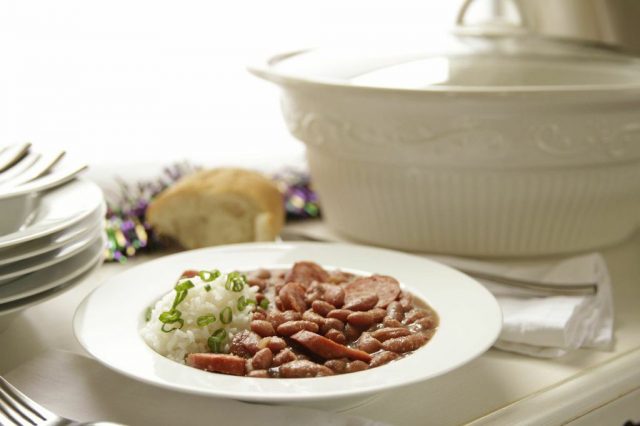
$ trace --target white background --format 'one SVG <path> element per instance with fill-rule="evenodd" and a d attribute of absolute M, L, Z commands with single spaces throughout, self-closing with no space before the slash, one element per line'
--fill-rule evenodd
<path fill-rule="evenodd" d="M 305 47 L 335 45 L 347 40 L 374 43 L 381 40 L 424 40 L 451 27 L 460 2 L 456 0 L 336 0 L 306 1 L 302 0 L 168 1 L 150 0 L 0 1 L 0 146 L 30 140 L 36 149 L 63 148 L 76 158 L 101 168 L 143 163 L 164 164 L 185 158 L 207 166 L 223 162 L 255 164 L 277 161 L 282 157 L 302 156 L 303 146 L 289 135 L 280 116 L 277 88 L 249 74 L 245 65 L 270 53 Z"/>

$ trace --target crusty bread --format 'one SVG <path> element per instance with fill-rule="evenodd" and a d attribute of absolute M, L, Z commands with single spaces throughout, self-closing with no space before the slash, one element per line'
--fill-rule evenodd
<path fill-rule="evenodd" d="M 182 179 L 162 193 L 152 201 L 147 211 L 147 219 L 158 236 L 171 239 L 188 249 L 231 243 L 274 240 L 282 228 L 284 221 L 284 209 L 282 195 L 274 183 L 258 173 L 243 169 L 222 168 L 198 172 Z"/>

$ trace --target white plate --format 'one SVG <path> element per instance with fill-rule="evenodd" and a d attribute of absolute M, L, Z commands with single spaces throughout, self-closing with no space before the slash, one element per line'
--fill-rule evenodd
<path fill-rule="evenodd" d="M 52 298 L 60 295 L 74 287 L 78 284 L 82 282 L 98 268 L 103 263 L 103 256 L 98 256 L 93 263 L 89 264 L 86 269 L 81 275 L 71 278 L 48 290 L 26 298 L 6 304 L 0 305 L 0 332 L 6 329 L 17 314 L 30 307 L 44 302 Z"/>
<path fill-rule="evenodd" d="M 6 308 L 5 304 L 29 297 L 36 294 L 44 292 L 61 284 L 79 275 L 84 272 L 100 257 L 104 256 L 104 249 L 105 241 L 101 234 L 101 230 L 85 244 L 85 248 L 78 253 L 68 259 L 44 269 L 30 274 L 13 281 L 0 285 L 0 311 Z"/>
<path fill-rule="evenodd" d="M 92 233 L 98 228 L 103 228 L 103 219 L 106 212 L 106 205 L 102 204 L 86 218 L 74 225 L 46 236 L 22 243 L 15 246 L 0 249 L 0 266 L 8 264 L 50 252 Z"/>
<path fill-rule="evenodd" d="M 38 271 L 51 267 L 64 261 L 81 252 L 103 235 L 103 228 L 97 227 L 87 234 L 53 251 L 19 261 L 8 265 L 0 266 L 0 294 L 2 293 L 2 289 L 7 286 Z"/>
<path fill-rule="evenodd" d="M 498 337 L 502 322 L 501 311 L 494 297 L 475 280 L 446 266 L 418 257 L 388 250 L 351 245 L 318 243 L 255 243 L 194 250 L 169 256 L 129 269 L 108 280 L 81 303 L 74 317 L 74 333 L 83 347 L 106 366 L 135 379 L 162 387 L 196 394 L 263 402 L 304 402 L 363 396 L 434 377 L 461 366 L 486 351 Z M 440 326 L 432 340 L 413 354 L 392 363 L 366 371 L 328 377 L 300 379 L 266 379 L 231 376 L 206 372 L 167 359 L 153 351 L 141 338 L 139 331 L 144 324 L 145 309 L 173 287 L 176 277 L 188 268 L 218 268 L 224 271 L 255 268 L 281 264 L 291 264 L 299 260 L 312 260 L 324 265 L 386 274 L 396 277 L 406 289 L 429 303 L 440 316 Z"/>
<path fill-rule="evenodd" d="M 44 193 L 40 199 L 33 218 L 22 229 L 7 235 L 0 237 L 0 248 L 3 248 L 29 241 L 55 232 L 74 225 L 90 215 L 104 202 L 102 192 L 97 185 L 87 180 L 78 179 L 54 190 Z"/>

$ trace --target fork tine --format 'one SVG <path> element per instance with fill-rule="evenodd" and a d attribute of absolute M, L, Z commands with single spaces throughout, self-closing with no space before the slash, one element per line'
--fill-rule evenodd
<path fill-rule="evenodd" d="M 10 417 L 21 416 L 25 421 L 15 423 L 24 425 L 26 420 L 29 424 L 36 425 L 56 417 L 55 415 L 30 399 L 0 376 L 0 400 L 6 404 L 3 411 Z M 16 415 L 5 412 L 11 409 Z"/>
<path fill-rule="evenodd" d="M 12 424 L 16 425 L 20 425 L 19 421 L 10 413 L 8 407 L 5 407 L 3 401 L 5 400 L 1 399 L 0 400 L 0 425 L 10 425 Z"/>

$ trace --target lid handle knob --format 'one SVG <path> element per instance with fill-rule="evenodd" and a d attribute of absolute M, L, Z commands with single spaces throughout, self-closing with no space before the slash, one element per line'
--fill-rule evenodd
<path fill-rule="evenodd" d="M 529 28 L 526 16 L 517 0 L 493 0 L 485 1 L 483 5 L 487 7 L 483 12 L 488 15 L 474 23 L 469 22 L 469 11 L 476 0 L 464 0 L 457 15 L 455 33 L 462 35 L 493 36 L 506 36 L 521 35 L 529 32 Z"/>

